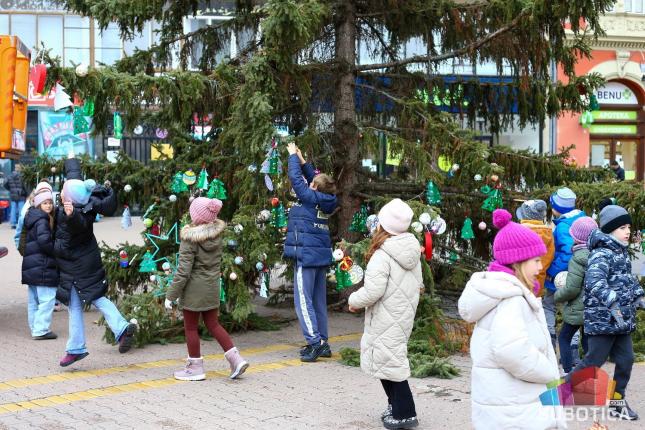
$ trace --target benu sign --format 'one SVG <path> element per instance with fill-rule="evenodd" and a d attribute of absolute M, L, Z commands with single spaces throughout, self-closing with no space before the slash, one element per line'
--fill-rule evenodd
<path fill-rule="evenodd" d="M 638 103 L 637 97 L 633 91 L 625 85 L 618 82 L 608 82 L 606 85 L 594 91 L 594 95 L 595 95 L 599 104 L 610 105 L 637 105 Z"/>

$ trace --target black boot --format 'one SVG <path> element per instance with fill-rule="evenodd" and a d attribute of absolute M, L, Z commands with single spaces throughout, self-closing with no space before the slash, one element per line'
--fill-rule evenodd
<path fill-rule="evenodd" d="M 610 400 L 609 406 L 608 408 L 610 416 L 616 418 L 623 420 L 627 420 L 631 421 L 638 420 L 639 417 L 637 413 L 632 410 L 628 405 L 626 400 L 622 399 L 623 400 Z"/>

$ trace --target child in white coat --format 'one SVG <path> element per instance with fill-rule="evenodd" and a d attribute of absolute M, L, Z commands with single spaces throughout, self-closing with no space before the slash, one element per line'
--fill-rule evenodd
<path fill-rule="evenodd" d="M 410 367 L 407 355 L 407 344 L 412 330 L 421 288 L 423 287 L 420 259 L 420 246 L 415 236 L 407 232 L 413 216 L 413 211 L 406 203 L 399 199 L 395 199 L 385 205 L 378 214 L 379 226 L 372 240 L 366 256 L 367 265 L 363 287 L 351 294 L 348 300 L 350 311 L 354 312 L 365 307 L 365 328 L 361 343 L 361 367 L 364 372 L 380 380 L 388 398 L 388 407 L 380 416 L 386 429 L 409 429 L 418 425 L 413 397 L 407 380 L 410 376 Z"/>
<path fill-rule="evenodd" d="M 559 369 L 540 300 L 532 292 L 541 269 L 541 258 L 547 251 L 543 242 L 536 233 L 524 226 L 511 222 L 512 215 L 507 210 L 496 210 L 493 214 L 493 224 L 500 230 L 494 240 L 493 249 L 494 260 L 486 272 L 473 273 L 458 302 L 459 313 L 465 321 L 476 323 L 470 345 L 472 364 L 472 425 L 477 430 L 491 430 L 512 429 L 537 430 L 566 428 L 562 406 L 541 405 L 540 395 L 547 390 L 547 384 L 559 379 Z"/>

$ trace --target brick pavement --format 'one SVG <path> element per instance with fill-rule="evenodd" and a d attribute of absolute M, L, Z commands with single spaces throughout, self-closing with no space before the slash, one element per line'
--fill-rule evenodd
<path fill-rule="evenodd" d="M 26 290 L 19 283 L 20 258 L 10 245 L 11 254 L 0 261 L 0 290 L 3 294 L 0 303 L 0 337 L 2 341 L 0 375 L 0 429 L 108 429 L 335 429 L 382 429 L 378 417 L 385 403 L 380 383 L 362 374 L 359 369 L 343 366 L 333 358 L 312 365 L 297 361 L 297 344 L 301 342 L 298 325 L 294 322 L 279 332 L 252 332 L 233 335 L 234 340 L 253 365 L 243 379 L 233 382 L 226 378 L 226 365 L 216 342 L 202 342 L 209 379 L 202 382 L 179 382 L 171 379 L 173 371 L 185 356 L 185 345 L 152 345 L 121 355 L 116 348 L 101 341 L 103 329 L 92 323 L 99 317 L 95 310 L 85 313 L 90 356 L 70 369 L 61 369 L 56 362 L 64 352 L 67 312 L 55 313 L 53 328 L 62 337 L 53 341 L 31 341 L 26 322 Z M 422 429 L 470 429 L 469 362 L 467 357 L 456 356 L 451 359 L 462 371 L 462 375 L 452 380 L 411 379 Z M 330 320 L 331 336 L 350 335 L 334 339 L 333 348 L 358 345 L 358 334 L 362 329 L 362 319 L 353 315 L 332 314 Z M 109 219 L 96 224 L 97 236 L 113 243 L 137 240 L 137 227 L 127 232 L 120 230 L 118 219 Z M 645 366 L 634 367 L 629 396 L 633 408 L 645 415 L 645 393 L 642 387 L 645 377 Z M 609 428 L 614 430 L 643 428 L 639 423 L 610 423 Z M 5 223 L 0 228 L 0 243 L 7 244 L 11 233 Z M 569 428 L 577 430 L 587 429 L 592 422 L 572 422 Z M 263 308 L 258 300 L 259 311 L 263 313 L 280 312 L 289 314 L 293 311 Z"/>

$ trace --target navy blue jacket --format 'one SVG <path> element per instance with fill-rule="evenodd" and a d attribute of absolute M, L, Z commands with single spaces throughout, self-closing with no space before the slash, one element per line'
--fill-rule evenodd
<path fill-rule="evenodd" d="M 556 275 L 563 271 L 567 271 L 569 262 L 573 255 L 572 249 L 574 241 L 569 232 L 571 226 L 575 220 L 586 215 L 583 211 L 575 209 L 553 220 L 556 226 L 554 233 L 555 253 L 553 261 L 547 270 L 547 277 L 545 283 L 545 288 L 552 292 L 557 291 L 553 282 Z"/>
<path fill-rule="evenodd" d="M 27 230 L 25 249 L 22 264 L 22 283 L 27 285 L 36 286 L 43 286 L 56 288 L 59 283 L 59 278 L 58 269 L 54 253 L 54 240 L 50 226 L 48 214 L 37 208 L 31 207 L 26 214 L 23 227 Z"/>
<path fill-rule="evenodd" d="M 335 195 L 323 193 L 310 189 L 309 185 L 314 178 L 314 167 L 308 163 L 301 165 L 298 156 L 294 154 L 289 157 L 288 164 L 288 174 L 292 187 L 296 194 L 298 201 L 291 207 L 289 214 L 288 227 L 284 251 L 284 257 L 296 260 L 297 266 L 308 267 L 324 267 L 332 264 L 332 256 L 331 241 L 328 223 L 328 218 L 336 207 L 337 201 Z"/>
<path fill-rule="evenodd" d="M 620 243 L 611 236 L 597 229 L 591 235 L 588 241 L 588 246 L 591 252 L 588 262 L 584 288 L 584 332 L 588 335 L 614 335 L 632 333 L 636 327 L 636 314 L 635 301 L 645 294 L 643 290 L 632 274 L 631 262 L 628 253 L 627 246 Z M 624 321 L 628 324 L 627 328 L 620 330 L 608 307 L 618 302 Z"/>

